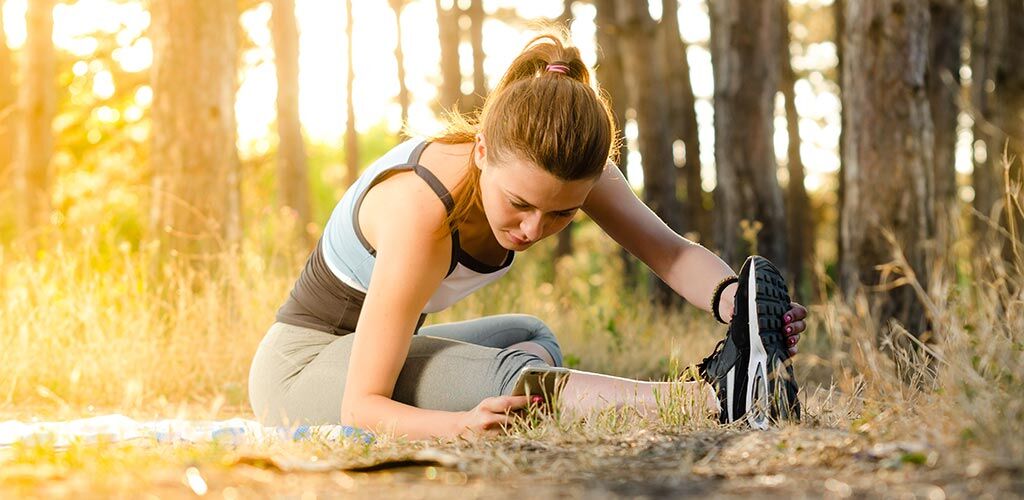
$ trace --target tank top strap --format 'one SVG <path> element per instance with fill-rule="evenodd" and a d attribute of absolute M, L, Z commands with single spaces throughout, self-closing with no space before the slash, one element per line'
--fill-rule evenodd
<path fill-rule="evenodd" d="M 408 159 L 405 163 L 391 166 L 381 171 L 371 180 L 366 188 L 357 196 L 352 213 L 352 225 L 357 238 L 370 255 L 376 256 L 376 251 L 368 242 L 359 227 L 358 218 L 358 213 L 366 192 L 380 181 L 387 172 L 407 170 L 413 170 L 433 190 L 445 207 L 447 213 L 451 214 L 455 206 L 453 198 L 442 182 L 429 170 L 419 163 L 420 156 L 430 141 L 424 140 L 413 149 Z M 457 226 L 453 223 L 451 228 L 452 254 L 446 277 L 454 271 L 462 254 Z"/>
<path fill-rule="evenodd" d="M 417 175 L 422 178 L 435 193 L 443 203 L 449 216 L 455 208 L 455 204 L 451 194 L 439 179 L 429 170 L 418 163 L 415 163 L 412 168 Z"/>
<path fill-rule="evenodd" d="M 451 215 L 455 207 L 454 199 L 449 191 L 433 172 L 432 172 L 419 163 L 420 158 L 423 151 L 430 142 L 425 140 L 411 151 L 407 164 L 411 165 L 415 173 L 433 190 L 445 207 L 448 214 Z M 453 222 L 451 228 L 452 253 L 449 268 L 445 276 L 450 276 L 455 269 L 462 253 L 457 225 Z"/>

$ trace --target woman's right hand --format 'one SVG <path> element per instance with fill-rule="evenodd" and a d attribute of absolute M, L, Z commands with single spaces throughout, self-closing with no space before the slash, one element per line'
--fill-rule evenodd
<path fill-rule="evenodd" d="M 490 397 L 483 400 L 473 409 L 460 414 L 457 424 L 456 435 L 463 437 L 473 437 L 479 435 L 497 433 L 501 428 L 509 423 L 512 417 L 510 413 L 527 407 L 530 401 L 529 396 L 506 396 Z"/>

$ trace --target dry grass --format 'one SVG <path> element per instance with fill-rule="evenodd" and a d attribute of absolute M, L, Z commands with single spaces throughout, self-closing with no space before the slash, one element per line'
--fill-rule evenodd
<path fill-rule="evenodd" d="M 911 273 L 903 274 L 925 304 L 935 331 L 928 345 L 916 344 L 911 334 L 872 318 L 866 295 L 847 301 L 832 297 L 811 306 L 812 315 L 796 366 L 804 388 L 805 423 L 766 433 L 749 433 L 690 416 L 678 394 L 664 400 L 656 418 L 644 420 L 629 409 L 609 410 L 579 422 L 535 413 L 526 414 L 509 435 L 474 442 L 410 443 L 384 436 L 370 447 L 339 443 L 276 443 L 259 447 L 179 446 L 114 443 L 77 445 L 59 453 L 43 445 L 14 447 L 1 454 L 0 490 L 36 495 L 130 491 L 144 483 L 154 493 L 180 494 L 190 488 L 187 467 L 198 466 L 210 488 L 225 496 L 293 491 L 358 490 L 367 485 L 397 494 L 407 479 L 418 486 L 442 477 L 450 487 L 493 487 L 486 477 L 531 477 L 550 486 L 571 477 L 587 479 L 607 492 L 617 492 L 609 477 L 646 477 L 672 491 L 702 491 L 704 487 L 740 494 L 715 478 L 754 477 L 760 486 L 805 491 L 812 487 L 785 475 L 795 467 L 816 478 L 819 493 L 925 492 L 939 483 L 949 492 L 973 494 L 976 488 L 1020 488 L 1008 478 L 1024 468 L 1024 264 L 1005 261 L 998 244 L 988 248 L 962 234 L 951 247 L 958 275 L 945 274 L 939 265 L 930 283 L 919 283 Z M 277 246 L 290 231 L 286 220 L 271 216 L 238 254 L 224 256 L 219 276 L 193 276 L 168 268 L 155 275 L 147 268 L 153 248 L 130 249 L 89 230 L 65 235 L 55 249 L 31 255 L 0 247 L 0 415 L 67 419 L 111 410 L 142 418 L 221 418 L 247 412 L 245 385 L 251 355 L 302 266 L 306 252 Z M 693 309 L 668 314 L 652 308 L 642 292 L 625 289 L 619 280 L 619 260 L 611 242 L 589 224 L 579 231 L 577 254 L 551 269 L 545 261 L 550 245 L 518 258 L 517 272 L 428 321 L 441 322 L 511 311 L 532 313 L 546 320 L 559 337 L 569 361 L 581 369 L 638 378 L 669 379 L 710 351 L 723 332 L 707 315 Z M 459 458 L 460 465 L 446 473 L 418 471 L 383 484 L 377 476 L 339 471 L 351 464 L 426 448 L 441 449 Z M 337 472 L 321 476 L 282 475 L 253 456 L 340 460 Z M 925 486 L 915 490 L 905 467 Z M 894 252 L 892 267 L 904 266 L 900 253 Z M 580 491 L 563 484 L 551 492 Z M 200 290 L 189 286 L 198 279 L 207 283 Z M 630 490 L 637 494 L 659 494 L 659 490 Z"/>

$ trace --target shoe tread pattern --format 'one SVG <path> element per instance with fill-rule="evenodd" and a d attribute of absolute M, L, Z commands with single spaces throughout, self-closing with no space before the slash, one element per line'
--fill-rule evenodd
<path fill-rule="evenodd" d="M 787 399 L 790 410 L 782 412 L 799 421 L 800 408 L 797 394 L 798 390 L 791 366 L 785 361 L 789 359 L 788 348 L 783 330 L 783 316 L 788 310 L 791 302 L 785 280 L 777 268 L 767 259 L 759 258 L 755 266 L 756 300 L 758 311 L 758 328 L 762 342 L 769 356 L 769 379 L 772 386 L 779 382 L 783 383 L 782 391 Z M 785 368 L 783 373 L 776 373 L 774 359 L 781 361 Z M 774 407 L 772 412 L 774 417 L 780 416 L 778 407 Z"/>

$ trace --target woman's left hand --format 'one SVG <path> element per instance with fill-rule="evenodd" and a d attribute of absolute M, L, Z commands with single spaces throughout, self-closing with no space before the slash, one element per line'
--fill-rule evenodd
<path fill-rule="evenodd" d="M 790 308 L 783 316 L 784 322 L 784 330 L 787 341 L 787 345 L 790 355 L 795 355 L 797 352 L 797 344 L 800 338 L 800 333 L 806 329 L 805 319 L 807 315 L 807 310 L 804 306 L 791 301 Z"/>

